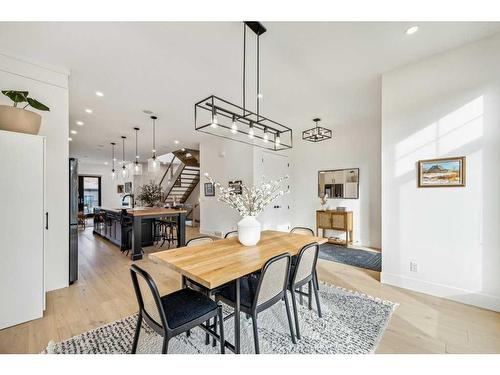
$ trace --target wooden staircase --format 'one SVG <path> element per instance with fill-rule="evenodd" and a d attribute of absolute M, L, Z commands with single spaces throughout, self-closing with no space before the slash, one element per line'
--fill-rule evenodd
<path fill-rule="evenodd" d="M 170 172 L 172 178 L 168 180 L 166 187 L 166 195 L 165 202 L 174 202 L 184 204 L 200 181 L 199 156 L 199 150 L 184 149 L 186 150 L 178 150 L 173 152 L 174 156 L 160 183 L 161 185 Z M 178 159 L 181 163 L 175 163 Z"/>

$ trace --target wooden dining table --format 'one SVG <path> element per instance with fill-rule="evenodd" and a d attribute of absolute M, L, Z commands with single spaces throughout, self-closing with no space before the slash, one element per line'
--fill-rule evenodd
<path fill-rule="evenodd" d="M 315 242 L 322 244 L 326 242 L 327 238 L 306 235 L 268 230 L 261 233 L 261 238 L 258 244 L 254 246 L 243 246 L 236 237 L 228 239 L 218 240 L 211 243 L 163 251 L 150 254 L 149 258 L 154 262 L 163 264 L 181 274 L 183 279 L 183 287 L 185 278 L 195 281 L 209 291 L 228 283 L 235 282 L 236 290 L 236 297 L 234 315 L 234 344 L 226 342 L 225 345 L 239 355 L 241 346 L 240 341 L 240 279 L 245 276 L 261 269 L 268 260 L 277 255 L 285 253 L 292 255 L 297 255 L 303 246 Z"/>

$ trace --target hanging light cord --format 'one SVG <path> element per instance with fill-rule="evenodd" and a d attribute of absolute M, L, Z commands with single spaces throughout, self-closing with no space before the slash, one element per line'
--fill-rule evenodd
<path fill-rule="evenodd" d="M 246 116 L 246 29 L 247 27 L 245 23 L 243 23 L 244 30 L 243 37 L 243 115 Z"/>
<path fill-rule="evenodd" d="M 125 169 L 125 151 L 124 147 L 125 137 L 122 137 L 122 168 Z"/>
<path fill-rule="evenodd" d="M 112 145 L 112 171 L 114 171 L 115 167 L 115 145 L 114 143 L 110 144 Z"/>
<path fill-rule="evenodd" d="M 257 98 L 256 96 L 257 104 L 257 122 L 261 121 L 260 120 L 260 100 L 259 96 L 260 92 L 260 34 L 257 34 L 257 83 L 256 88 L 257 86 Z"/>
<path fill-rule="evenodd" d="M 156 116 L 151 116 L 151 117 L 153 121 L 153 153 L 152 159 L 156 159 L 156 154 L 155 137 L 155 126 Z"/>
<path fill-rule="evenodd" d="M 136 134 L 135 145 L 135 157 L 136 155 L 135 160 L 136 158 L 135 163 L 137 166 L 138 162 L 138 157 L 137 159 L 138 153 L 138 129 L 135 129 Z"/>

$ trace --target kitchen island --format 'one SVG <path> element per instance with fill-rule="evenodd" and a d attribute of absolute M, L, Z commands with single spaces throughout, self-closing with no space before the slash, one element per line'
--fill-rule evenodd
<path fill-rule="evenodd" d="M 180 247 L 185 245 L 185 222 L 186 210 L 159 208 L 149 208 L 143 207 L 131 209 L 125 208 L 118 208 L 96 207 L 94 210 L 94 233 L 95 233 L 107 239 L 119 247 L 123 251 L 132 249 L 132 260 L 142 259 L 142 247 L 148 246 L 152 246 L 154 242 L 154 223 L 156 219 L 168 217 L 172 217 L 176 218 L 177 224 L 177 245 Z"/>

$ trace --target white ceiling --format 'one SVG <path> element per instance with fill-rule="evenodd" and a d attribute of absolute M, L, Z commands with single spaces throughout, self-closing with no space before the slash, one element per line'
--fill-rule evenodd
<path fill-rule="evenodd" d="M 241 103 L 242 24 L 237 22 L 149 23 L 0 23 L 0 48 L 28 59 L 70 69 L 70 128 L 78 131 L 70 145 L 70 155 L 101 163 L 110 159 L 110 141 L 120 142 L 121 134 L 130 137 L 127 147 L 130 160 L 133 156 L 134 125 L 141 128 L 139 148 L 142 160 L 146 159 L 151 149 L 151 123 L 142 110 L 150 109 L 160 118 L 157 127 L 157 150 L 161 154 L 183 147 L 196 147 L 203 135 L 194 131 L 194 102 L 213 94 L 237 103 Z M 335 129 L 335 125 L 378 119 L 380 115 L 380 74 L 400 66 L 487 36 L 500 31 L 500 23 L 449 22 L 419 23 L 420 31 L 408 37 L 404 32 L 413 23 L 265 22 L 268 32 L 261 37 L 261 86 L 263 95 L 261 113 L 296 130 L 312 127 L 312 118 L 321 116 L 323 125 Z M 254 102 L 254 42 L 249 40 L 248 93 L 250 108 Z M 95 95 L 96 89 L 105 93 L 101 99 Z M 83 128 L 75 124 L 76 120 L 85 121 Z M 84 113 L 86 108 L 92 108 L 93 114 Z"/>

